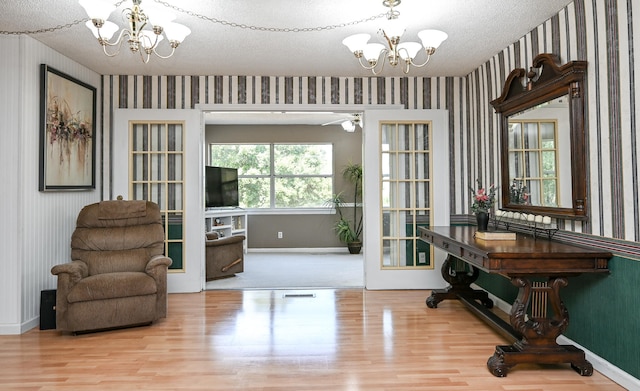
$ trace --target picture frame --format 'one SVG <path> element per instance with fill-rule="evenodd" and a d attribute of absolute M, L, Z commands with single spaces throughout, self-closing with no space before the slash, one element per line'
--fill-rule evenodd
<path fill-rule="evenodd" d="M 96 173 L 96 88 L 45 64 L 41 64 L 40 128 L 40 154 L 39 191 L 78 191 L 95 189 Z"/>

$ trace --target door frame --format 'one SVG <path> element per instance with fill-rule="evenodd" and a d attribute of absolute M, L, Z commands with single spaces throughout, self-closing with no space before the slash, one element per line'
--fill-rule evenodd
<path fill-rule="evenodd" d="M 444 288 L 447 284 L 441 276 L 440 269 L 447 253 L 435 248 L 433 260 L 434 269 L 382 269 L 381 264 L 382 251 L 381 246 L 382 229 L 381 206 L 381 185 L 380 122 L 385 120 L 396 121 L 430 121 L 432 125 L 432 190 L 433 204 L 438 206 L 433 208 L 434 225 L 449 225 L 450 220 L 448 135 L 449 131 L 447 110 L 381 110 L 373 109 L 364 111 L 363 147 L 363 164 L 364 170 L 363 185 L 364 203 L 368 206 L 364 209 L 364 223 L 366 228 L 364 234 L 365 274 L 365 288 L 371 290 L 394 289 L 433 289 Z M 446 163 L 446 167 L 442 167 L 442 163 Z"/>
<path fill-rule="evenodd" d="M 167 289 L 169 293 L 201 292 L 204 284 L 204 256 L 205 236 L 203 231 L 204 223 L 204 206 L 201 180 L 204 169 L 202 146 L 204 139 L 204 127 L 201 110 L 171 109 L 115 109 L 113 118 L 112 153 L 112 160 L 111 195 L 121 195 L 126 199 L 130 199 L 129 188 L 129 139 L 129 126 L 131 121 L 179 121 L 184 122 L 184 178 L 186 187 L 193 183 L 198 183 L 199 192 L 185 191 L 184 207 L 185 213 L 183 224 L 184 246 L 183 270 L 170 270 L 167 277 Z M 189 262 L 195 259 L 201 259 L 201 262 Z"/>

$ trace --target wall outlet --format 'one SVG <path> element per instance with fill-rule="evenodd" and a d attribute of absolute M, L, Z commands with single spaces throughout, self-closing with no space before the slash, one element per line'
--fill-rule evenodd
<path fill-rule="evenodd" d="M 283 232 L 279 231 L 278 233 L 277 231 L 277 237 L 278 239 L 282 239 L 283 237 Z"/>
<path fill-rule="evenodd" d="M 418 264 L 426 264 L 426 254 L 425 252 L 421 252 L 417 255 L 419 255 L 418 262 Z"/>

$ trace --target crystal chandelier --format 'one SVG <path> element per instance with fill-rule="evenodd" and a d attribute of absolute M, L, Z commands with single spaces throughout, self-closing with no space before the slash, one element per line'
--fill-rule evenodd
<path fill-rule="evenodd" d="M 422 45 L 417 42 L 399 42 L 406 28 L 398 19 L 399 13 L 393 8 L 401 3 L 401 0 L 384 0 L 383 5 L 389 8 L 386 25 L 378 30 L 378 37 L 386 46 L 380 43 L 369 43 L 370 35 L 365 33 L 352 35 L 346 38 L 342 42 L 355 56 L 363 68 L 372 71 L 374 75 L 378 75 L 384 68 L 386 58 L 391 66 L 402 65 L 402 69 L 405 74 L 409 72 L 411 66 L 420 67 L 425 66 L 442 42 L 447 39 L 448 35 L 442 31 L 430 29 L 418 32 L 418 37 L 422 40 Z M 425 61 L 421 63 L 413 62 L 416 56 L 423 47 L 427 57 Z"/>
<path fill-rule="evenodd" d="M 179 45 L 191 31 L 187 26 L 172 22 L 176 16 L 153 4 L 149 7 L 145 6 L 145 11 L 141 7 L 141 0 L 132 0 L 133 6 L 122 10 L 122 19 L 129 26 L 122 29 L 113 43 L 110 38 L 120 29 L 118 25 L 107 20 L 116 7 L 110 0 L 79 0 L 79 4 L 84 8 L 90 19 L 86 25 L 93 33 L 102 47 L 105 54 L 110 57 L 117 56 L 125 40 L 128 44 L 132 53 L 139 53 L 143 62 L 148 63 L 152 53 L 161 58 L 168 58 L 172 56 Z M 163 32 L 171 48 L 169 55 L 162 55 L 157 52 L 158 45 L 163 39 Z M 111 52 L 108 48 L 114 48 Z"/>

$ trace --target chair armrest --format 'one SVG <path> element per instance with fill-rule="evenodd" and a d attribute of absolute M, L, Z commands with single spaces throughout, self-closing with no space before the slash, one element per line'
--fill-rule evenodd
<path fill-rule="evenodd" d="M 66 315 L 68 307 L 67 302 L 67 297 L 72 287 L 76 285 L 79 281 L 88 276 L 88 267 L 85 262 L 76 260 L 68 263 L 56 265 L 51 269 L 51 273 L 58 276 L 57 277 L 56 310 L 56 327 L 63 330 L 68 327 L 67 319 Z"/>
<path fill-rule="evenodd" d="M 145 268 L 146 273 L 155 277 L 158 273 L 162 273 L 162 271 L 166 271 L 168 267 L 172 264 L 171 258 L 162 255 L 158 255 L 151 258 L 147 264 Z"/>
<path fill-rule="evenodd" d="M 145 272 L 155 280 L 157 288 L 156 313 L 158 318 L 162 318 L 166 317 L 168 304 L 167 293 L 167 271 L 172 262 L 171 258 L 161 255 L 157 255 L 150 259 L 145 268 Z"/>
<path fill-rule="evenodd" d="M 211 240 L 206 240 L 205 243 L 207 247 L 214 247 L 226 245 L 236 243 L 240 243 L 245 240 L 245 236 L 243 235 L 232 235 L 234 236 L 229 236 L 217 239 Z"/>
<path fill-rule="evenodd" d="M 88 267 L 85 262 L 79 261 L 73 261 L 68 263 L 56 265 L 51 269 L 51 273 L 58 276 L 59 280 L 62 279 L 68 280 L 71 286 L 75 285 L 79 280 L 88 276 Z"/>

